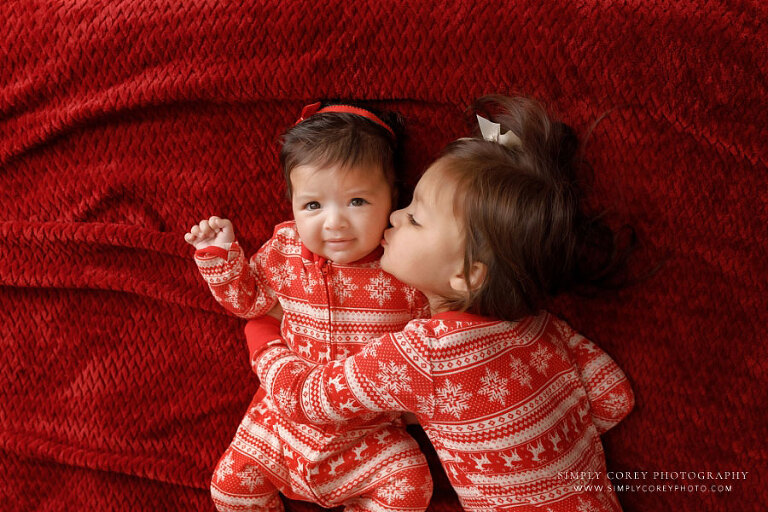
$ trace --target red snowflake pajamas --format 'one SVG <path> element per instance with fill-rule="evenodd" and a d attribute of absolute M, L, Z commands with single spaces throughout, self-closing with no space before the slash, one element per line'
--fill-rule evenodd
<path fill-rule="evenodd" d="M 414 411 L 434 446 L 466 511 L 615 512 L 622 510 L 606 476 L 605 460 L 599 434 L 614 426 L 631 411 L 635 399 L 625 375 L 607 354 L 554 316 L 545 313 L 513 323 L 459 313 L 442 313 L 428 320 L 413 320 L 404 331 L 380 337 L 351 358 L 316 367 L 307 365 L 283 346 L 253 346 L 254 364 L 268 393 L 296 399 L 284 412 L 295 421 L 322 423 L 334 422 L 372 411 Z"/>
<path fill-rule="evenodd" d="M 431 496 L 432 484 L 427 463 L 416 442 L 407 432 L 397 413 L 372 413 L 350 424 L 321 426 L 298 424 L 287 418 L 272 401 L 277 399 L 282 409 L 290 410 L 293 398 L 278 394 L 268 398 L 261 392 L 256 395 L 231 444 L 220 460 L 212 478 L 211 491 L 214 502 L 220 511 L 283 510 L 277 491 L 291 498 L 313 501 L 327 507 L 344 504 L 347 510 L 388 511 L 425 511 Z M 272 238 L 247 262 L 236 241 L 228 250 L 211 247 L 196 252 L 195 259 L 215 298 L 229 311 L 244 318 L 264 316 L 279 300 L 284 312 L 280 334 L 298 359 L 309 364 L 322 363 L 356 354 L 370 340 L 386 333 L 403 329 L 410 320 L 428 316 L 428 305 L 423 295 L 379 269 L 380 249 L 360 261 L 346 265 L 338 265 L 310 253 L 299 239 L 294 222 L 285 222 L 276 227 Z"/>

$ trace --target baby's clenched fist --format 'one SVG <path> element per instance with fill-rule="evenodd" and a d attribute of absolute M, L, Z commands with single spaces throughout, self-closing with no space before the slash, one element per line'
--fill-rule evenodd
<path fill-rule="evenodd" d="M 197 250 L 212 246 L 228 249 L 228 245 L 235 240 L 233 226 L 230 220 L 226 219 L 222 219 L 216 216 L 212 216 L 208 219 L 205 219 L 194 225 L 184 237 L 186 242 L 194 246 Z"/>

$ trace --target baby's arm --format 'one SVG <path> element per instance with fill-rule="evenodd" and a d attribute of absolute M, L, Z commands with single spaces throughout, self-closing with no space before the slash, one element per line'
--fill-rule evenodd
<path fill-rule="evenodd" d="M 252 354 L 252 363 L 261 381 L 262 386 L 282 412 L 293 420 L 302 423 L 331 423 L 343 421 L 365 413 L 395 411 L 413 411 L 430 416 L 433 390 L 429 352 L 430 342 L 419 321 L 408 324 L 403 332 L 386 335 L 372 341 L 359 353 L 349 358 L 318 366 L 309 365 L 279 342 L 269 342 L 270 338 L 279 337 L 279 328 L 275 325 L 271 335 L 265 323 L 249 323 L 249 327 L 258 325 L 258 331 L 246 332 Z"/>
<path fill-rule="evenodd" d="M 238 316 L 245 318 L 254 318 L 265 314 L 277 303 L 277 297 L 262 277 L 263 273 L 260 267 L 270 239 L 250 261 L 246 262 L 242 249 L 235 240 L 234 232 L 231 221 L 213 216 L 193 226 L 185 236 L 185 240 L 196 248 L 195 260 L 201 273 L 215 298 L 225 309 Z"/>

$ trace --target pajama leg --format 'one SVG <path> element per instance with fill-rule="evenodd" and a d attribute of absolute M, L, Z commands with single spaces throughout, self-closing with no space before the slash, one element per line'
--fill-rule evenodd
<path fill-rule="evenodd" d="M 212 477 L 211 486 L 211 495 L 218 512 L 246 512 L 250 511 L 269 512 L 282 512 L 284 508 L 277 489 L 268 479 L 263 476 L 261 467 L 250 457 L 236 450 L 231 445 L 219 461 Z"/>
<path fill-rule="evenodd" d="M 323 505 L 327 507 L 343 504 L 347 512 L 422 512 L 426 510 L 432 495 L 432 479 L 426 459 L 415 440 L 406 432 L 404 427 L 386 425 L 362 437 L 338 455 L 332 456 L 319 466 L 313 486 L 318 497 L 322 497 Z"/>
<path fill-rule="evenodd" d="M 271 430 L 265 426 L 270 420 L 263 415 L 270 413 L 263 392 L 260 388 L 252 400 L 248 411 L 239 426 L 232 442 L 220 459 L 211 479 L 211 495 L 218 512 L 246 512 L 250 511 L 269 512 L 283 512 L 284 508 L 275 481 L 269 478 L 262 463 L 269 460 L 278 461 L 277 453 L 265 454 L 264 450 L 271 446 L 280 445 Z M 272 467 L 271 477 L 276 477 L 273 471 L 280 468 Z"/>
<path fill-rule="evenodd" d="M 421 512 L 426 510 L 432 495 L 432 481 L 426 463 L 423 467 L 413 468 L 394 474 L 390 480 L 358 497 L 345 502 L 345 512 Z"/>

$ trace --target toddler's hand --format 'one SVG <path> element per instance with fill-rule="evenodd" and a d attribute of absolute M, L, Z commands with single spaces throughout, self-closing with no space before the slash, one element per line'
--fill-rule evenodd
<path fill-rule="evenodd" d="M 211 246 L 215 246 L 225 249 L 227 245 L 235 240 L 232 222 L 227 219 L 222 219 L 216 216 L 213 216 L 208 219 L 204 219 L 198 224 L 193 226 L 190 230 L 184 237 L 186 242 L 192 245 L 198 250 Z"/>

